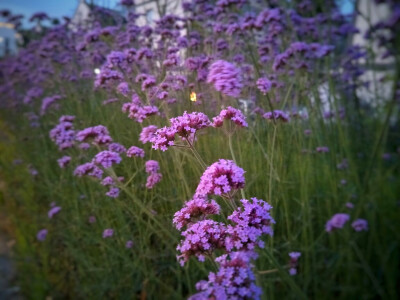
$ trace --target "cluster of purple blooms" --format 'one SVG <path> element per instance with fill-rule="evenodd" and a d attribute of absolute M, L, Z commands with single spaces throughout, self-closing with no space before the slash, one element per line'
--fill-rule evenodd
<path fill-rule="evenodd" d="M 223 60 L 219 60 L 211 64 L 207 78 L 207 82 L 213 84 L 216 90 L 220 92 L 225 95 L 237 98 L 240 94 L 243 87 L 239 69 L 234 66 L 233 64 Z"/>
<path fill-rule="evenodd" d="M 145 165 L 146 172 L 148 175 L 146 183 L 146 188 L 151 189 L 158 183 L 160 182 L 162 178 L 162 174 L 158 171 L 160 171 L 160 167 L 158 162 L 154 160 L 150 160 L 146 162 Z"/>
<path fill-rule="evenodd" d="M 325 226 L 326 233 L 327 232 L 331 232 L 338 229 L 342 229 L 346 223 L 350 220 L 350 215 L 345 213 L 338 213 L 334 215 L 333 214 L 332 218 L 328 220 Z M 363 231 L 368 231 L 368 221 L 364 219 L 357 219 L 353 221 L 351 225 L 356 232 Z"/>
<path fill-rule="evenodd" d="M 181 253 L 177 258 L 182 266 L 193 256 L 203 263 L 207 257 L 211 258 L 214 251 L 219 250 L 228 253 L 214 260 L 219 264 L 218 273 L 209 273 L 209 281 L 200 281 L 196 286 L 199 293 L 194 295 L 189 299 L 211 299 L 216 296 L 216 299 L 258 299 L 262 291 L 254 284 L 255 278 L 252 270 L 253 266 L 251 261 L 257 257 L 254 251 L 257 247 L 264 248 L 264 242 L 260 239 L 265 235 L 273 235 L 272 226 L 275 222 L 269 213 L 272 207 L 263 200 L 255 198 L 241 200 L 241 206 L 237 207 L 227 219 L 233 224 L 226 224 L 209 219 L 212 215 L 220 215 L 220 207 L 215 200 L 209 200 L 207 196 L 212 195 L 225 196 L 229 201 L 233 201 L 231 192 L 243 188 L 245 183 L 244 170 L 236 165 L 233 161 L 221 159 L 206 169 L 201 178 L 193 199 L 185 203 L 184 207 L 174 215 L 173 223 L 177 229 L 181 231 L 182 240 L 176 249 Z"/>
<path fill-rule="evenodd" d="M 50 131 L 50 137 L 53 142 L 59 147 L 59 150 L 62 150 L 73 147 L 75 139 L 75 132 L 73 124 L 73 122 L 75 118 L 74 116 L 62 116 L 59 120 L 59 124 Z"/>

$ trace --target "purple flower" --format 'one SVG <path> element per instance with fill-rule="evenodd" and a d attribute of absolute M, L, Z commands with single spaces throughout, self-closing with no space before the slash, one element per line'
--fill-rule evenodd
<path fill-rule="evenodd" d="M 119 196 L 120 190 L 119 188 L 115 187 L 110 187 L 109 191 L 105 194 L 108 196 L 112 198 L 117 198 Z"/>
<path fill-rule="evenodd" d="M 72 123 L 75 117 L 73 116 L 62 116 L 59 120 L 59 124 L 50 131 L 50 136 L 51 140 L 55 142 L 59 148 L 59 150 L 63 150 L 72 147 L 74 143 L 75 137 L 75 132 L 73 127 L 73 123 Z"/>
<path fill-rule="evenodd" d="M 257 85 L 257 87 L 264 95 L 269 92 L 272 87 L 272 83 L 268 78 L 262 77 L 263 78 L 259 78 L 256 83 Z"/>
<path fill-rule="evenodd" d="M 156 130 L 157 132 L 157 127 L 153 125 L 149 125 L 151 126 L 144 127 L 141 132 L 139 137 L 139 141 L 140 141 L 144 144 L 151 141 L 151 140 L 155 135 Z"/>
<path fill-rule="evenodd" d="M 99 179 L 101 179 L 103 174 L 103 170 L 102 170 L 95 165 L 94 163 L 90 162 L 88 163 L 86 163 L 79 166 L 75 169 L 74 174 L 76 176 L 81 177 L 85 175 L 96 177 Z"/>
<path fill-rule="evenodd" d="M 178 257 L 179 262 L 183 266 L 188 259 L 192 256 L 196 256 L 200 262 L 205 260 L 205 255 L 211 253 L 215 249 L 224 249 L 225 247 L 226 226 L 222 223 L 217 222 L 212 220 L 202 220 L 194 224 L 181 233 L 184 238 L 181 242 L 176 249 L 182 253 Z"/>
<path fill-rule="evenodd" d="M 94 223 L 96 222 L 96 217 L 94 216 L 89 216 L 89 220 L 88 218 L 89 223 L 93 224 Z"/>
<path fill-rule="evenodd" d="M 185 226 L 189 226 L 199 220 L 205 219 L 209 215 L 220 214 L 220 206 L 213 200 L 209 201 L 206 196 L 194 196 L 193 199 L 185 203 L 184 207 L 179 211 L 174 214 L 173 223 L 178 230 L 180 230 Z"/>
<path fill-rule="evenodd" d="M 160 182 L 162 178 L 162 174 L 158 173 L 152 173 L 147 177 L 146 184 L 146 188 L 151 189 L 155 186 L 155 184 L 159 183 Z"/>
<path fill-rule="evenodd" d="M 58 164 L 59 164 L 60 168 L 64 168 L 70 163 L 71 159 L 71 157 L 69 156 L 63 156 L 63 157 L 57 160 Z"/>
<path fill-rule="evenodd" d="M 345 204 L 346 208 L 351 209 L 355 208 L 354 207 L 354 204 L 350 202 L 348 202 Z"/>
<path fill-rule="evenodd" d="M 54 215 L 58 214 L 61 210 L 62 208 L 58 206 L 55 206 L 51 208 L 48 212 L 48 218 L 51 218 L 49 219 L 53 218 Z"/>
<path fill-rule="evenodd" d="M 330 220 L 329 219 L 325 226 L 325 230 L 328 232 L 330 232 L 335 229 L 340 229 L 349 221 L 350 217 L 348 214 L 342 213 L 337 213 L 339 214 L 335 214 Z"/>
<path fill-rule="evenodd" d="M 217 299 L 260 299 L 262 291 L 255 283 L 255 276 L 252 270 L 254 266 L 251 262 L 252 259 L 256 258 L 256 253 L 244 252 L 233 252 L 221 256 L 215 259 L 219 266 L 219 269 L 217 273 L 210 272 L 207 281 L 202 280 L 196 284 L 196 289 L 200 292 L 188 298 L 190 300 Z"/>
<path fill-rule="evenodd" d="M 259 238 L 264 234 L 272 236 L 273 232 L 271 225 L 275 223 L 275 221 L 271 216 L 269 212 L 272 208 L 268 203 L 260 199 L 255 198 L 251 198 L 251 201 L 244 199 L 241 200 L 242 206 L 236 209 L 228 218 L 230 220 L 236 225 L 233 226 L 229 225 L 227 231 L 228 235 L 226 239 L 226 249 L 230 251 L 235 248 L 237 250 L 254 250 L 256 245 L 262 248 L 264 247 L 264 243 Z"/>
<path fill-rule="evenodd" d="M 103 238 L 108 238 L 113 236 L 114 232 L 114 230 L 112 229 L 105 229 L 103 232 Z"/>
<path fill-rule="evenodd" d="M 215 89 L 226 95 L 233 97 L 239 97 L 242 87 L 243 87 L 239 69 L 238 69 L 232 64 L 226 61 L 222 60 L 218 60 L 211 65 L 209 73 L 207 77 L 207 82 L 214 84 Z"/>
<path fill-rule="evenodd" d="M 133 241 L 129 240 L 128 240 L 125 245 L 126 248 L 129 249 L 133 247 L 134 243 Z"/>
<path fill-rule="evenodd" d="M 214 194 L 219 195 L 226 194 L 230 192 L 235 189 L 240 189 L 244 187 L 245 181 L 244 175 L 245 171 L 239 167 L 231 160 L 220 159 L 220 160 L 214 163 L 206 169 L 201 178 L 198 186 L 196 190 L 196 195 L 209 195 Z"/>
<path fill-rule="evenodd" d="M 317 147 L 316 150 L 318 153 L 327 153 L 329 152 L 329 148 L 325 146 L 319 146 L 321 147 Z"/>
<path fill-rule="evenodd" d="M 122 160 L 119 154 L 115 152 L 106 150 L 100 152 L 94 157 L 93 162 L 102 166 L 107 169 L 108 168 L 112 167 L 113 164 L 119 164 L 121 161 Z"/>
<path fill-rule="evenodd" d="M 362 231 L 368 231 L 368 221 L 364 219 L 356 219 L 351 225 L 355 231 L 359 232 Z"/>
<path fill-rule="evenodd" d="M 222 110 L 218 116 L 213 118 L 213 123 L 211 124 L 215 127 L 220 127 L 223 125 L 223 121 L 226 119 L 228 120 L 232 120 L 235 124 L 241 127 L 248 127 L 248 125 L 246 121 L 246 118 L 242 112 L 238 109 L 236 109 L 230 106 L 229 105 L 226 109 Z"/>
<path fill-rule="evenodd" d="M 125 153 L 126 152 L 126 148 L 122 145 L 118 143 L 112 143 L 108 145 L 108 150 L 111 151 L 121 154 L 121 153 Z"/>
<path fill-rule="evenodd" d="M 157 161 L 153 160 L 147 160 L 145 164 L 146 171 L 148 174 L 157 173 L 160 169 L 159 163 Z"/>
<path fill-rule="evenodd" d="M 144 158 L 145 154 L 145 151 L 141 148 L 135 146 L 131 146 L 126 152 L 126 156 L 129 157 L 139 157 Z"/>
<path fill-rule="evenodd" d="M 204 114 L 200 112 L 196 112 L 188 113 L 185 111 L 183 115 L 170 119 L 171 124 L 171 128 L 179 135 L 183 137 L 187 137 L 191 134 L 196 132 L 198 130 L 209 127 L 211 123 L 208 117 Z"/>
<path fill-rule="evenodd" d="M 164 127 L 157 130 L 154 135 L 150 140 L 150 141 L 153 145 L 152 146 L 153 149 L 159 150 L 166 151 L 169 147 L 174 145 L 176 131 L 172 128 L 170 127 Z"/>
<path fill-rule="evenodd" d="M 36 235 L 38 241 L 43 241 L 45 240 L 48 233 L 48 230 L 47 229 L 43 229 L 41 230 L 37 233 L 37 237 Z"/>
<path fill-rule="evenodd" d="M 87 128 L 78 132 L 75 139 L 81 142 L 88 140 L 86 139 L 93 138 L 95 143 L 100 144 L 107 144 L 111 142 L 112 142 L 112 140 L 106 127 L 101 125 L 97 125 L 99 126 L 89 127 Z"/>
<path fill-rule="evenodd" d="M 283 122 L 288 122 L 290 119 L 289 115 L 284 112 L 280 110 L 275 110 L 271 112 L 267 112 L 263 114 L 263 118 L 270 120 L 279 120 Z"/>

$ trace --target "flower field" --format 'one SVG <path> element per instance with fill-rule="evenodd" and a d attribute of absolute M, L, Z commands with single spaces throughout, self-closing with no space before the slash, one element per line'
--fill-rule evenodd
<path fill-rule="evenodd" d="M 18 54 L 0 59 L 0 207 L 10 219 L 14 258 L 18 271 L 18 284 L 27 299 L 261 299 L 398 299 L 400 278 L 400 183 L 399 179 L 400 147 L 399 133 L 400 7 L 386 0 L 391 9 L 389 18 L 370 26 L 363 36 L 364 45 L 352 44 L 352 36 L 360 33 L 353 23 L 354 16 L 344 16 L 333 1 L 297 1 L 195 0 L 183 3 L 183 15 L 165 14 L 152 24 L 139 26 L 132 1 L 122 0 L 128 14 L 117 20 L 99 8 L 90 26 L 76 26 L 67 18 L 28 43 Z M 390 67 L 382 71 L 376 63 L 378 59 L 390 61 Z M 3 9 L 0 14 L 15 23 L 20 19 Z M 31 17 L 40 21 L 48 16 L 38 13 Z"/>

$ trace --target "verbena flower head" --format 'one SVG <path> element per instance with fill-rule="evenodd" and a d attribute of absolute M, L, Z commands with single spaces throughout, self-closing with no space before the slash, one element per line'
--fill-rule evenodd
<path fill-rule="evenodd" d="M 169 119 L 171 123 L 171 127 L 179 136 L 186 137 L 193 133 L 197 132 L 196 131 L 210 126 L 210 122 L 208 117 L 204 114 L 200 112 L 196 112 L 188 113 L 185 110 L 184 115 Z"/>
<path fill-rule="evenodd" d="M 48 212 L 48 218 L 53 218 L 54 215 L 58 214 L 61 210 L 62 208 L 59 206 L 53 206 Z"/>
<path fill-rule="evenodd" d="M 325 146 L 321 146 L 316 148 L 316 152 L 321 153 L 327 153 L 329 152 L 329 148 Z"/>
<path fill-rule="evenodd" d="M 336 214 L 326 223 L 325 228 L 326 231 L 329 232 L 333 231 L 335 229 L 340 229 L 349 221 L 350 217 L 348 214 L 343 213 L 339 213 L 337 214 Z"/>
<path fill-rule="evenodd" d="M 180 230 L 184 227 L 188 225 L 189 226 L 199 220 L 202 220 L 206 218 L 210 215 L 218 215 L 220 212 L 220 207 L 215 200 L 208 200 L 206 196 L 195 196 L 191 201 L 186 202 L 183 208 L 174 214 L 173 223 L 178 230 Z"/>
<path fill-rule="evenodd" d="M 170 127 L 164 127 L 157 130 L 154 135 L 150 140 L 152 144 L 152 148 L 158 150 L 166 151 L 169 147 L 174 145 L 176 131 L 172 128 Z"/>
<path fill-rule="evenodd" d="M 234 190 L 243 188 L 245 184 L 245 180 L 244 175 L 245 171 L 239 167 L 231 160 L 220 159 L 220 160 L 214 163 L 206 169 L 201 178 L 198 186 L 196 190 L 196 195 L 210 195 L 214 194 L 219 195 L 226 194 Z"/>
<path fill-rule="evenodd" d="M 36 235 L 38 241 L 43 241 L 45 240 L 48 233 L 48 230 L 46 229 L 42 229 L 37 233 L 37 237 Z"/>
<path fill-rule="evenodd" d="M 113 236 L 114 232 L 114 230 L 112 229 L 105 229 L 103 232 L 103 238 L 108 238 Z"/>
<path fill-rule="evenodd" d="M 59 124 L 50 131 L 50 138 L 56 143 L 59 148 L 59 150 L 63 150 L 72 147 L 74 144 L 75 136 L 75 132 L 73 126 L 73 121 L 75 117 L 73 116 L 62 116 L 59 120 Z"/>
<path fill-rule="evenodd" d="M 90 162 L 78 166 L 75 170 L 74 173 L 75 176 L 81 177 L 85 175 L 91 176 L 96 178 L 101 179 L 103 174 L 103 170 L 102 170 L 93 163 L 91 162 Z"/>
<path fill-rule="evenodd" d="M 162 178 L 162 174 L 160 173 L 152 173 L 147 177 L 146 184 L 146 188 L 151 189 L 158 183 L 160 182 Z"/>
<path fill-rule="evenodd" d="M 63 157 L 57 160 L 58 164 L 59 164 L 60 168 L 64 168 L 70 163 L 71 159 L 71 157 L 69 156 L 63 156 Z"/>
<path fill-rule="evenodd" d="M 223 125 L 223 121 L 226 120 L 231 120 L 237 125 L 240 127 L 248 127 L 248 125 L 246 121 L 246 118 L 242 112 L 238 109 L 228 106 L 227 108 L 222 110 L 218 116 L 213 118 L 213 124 L 211 124 L 215 127 L 220 127 Z"/>
<path fill-rule="evenodd" d="M 289 273 L 292 277 L 293 276 L 297 274 L 298 260 L 301 255 L 301 253 L 299 252 L 290 252 L 289 254 L 290 258 L 289 265 Z"/>
<path fill-rule="evenodd" d="M 91 127 L 85 128 L 85 129 L 78 132 L 75 139 L 81 142 L 88 140 L 89 138 L 93 138 L 95 143 L 100 144 L 107 144 L 111 142 L 112 142 L 112 140 L 106 127 L 102 125 L 98 125 L 98 126 Z"/>
<path fill-rule="evenodd" d="M 153 173 L 157 173 L 160 169 L 159 163 L 157 161 L 153 160 L 148 160 L 147 162 L 146 160 L 145 166 L 146 172 L 149 174 Z"/>
<path fill-rule="evenodd" d="M 216 260 L 219 266 L 219 269 L 217 273 L 209 272 L 208 281 L 201 281 L 196 284 L 196 289 L 200 292 L 188 298 L 191 300 L 216 299 L 223 299 L 227 300 L 232 299 L 260 299 L 262 292 L 261 288 L 255 285 L 255 276 L 252 270 L 253 266 L 251 262 L 255 255 L 256 254 L 242 251 L 240 252 L 233 252 L 220 256 Z"/>
<path fill-rule="evenodd" d="M 150 142 L 153 137 L 154 137 L 157 130 L 157 126 L 151 125 L 150 126 L 144 127 L 141 132 L 139 137 L 139 141 L 140 141 L 144 144 Z"/>
<path fill-rule="evenodd" d="M 269 204 L 261 199 L 251 198 L 251 201 L 244 199 L 241 200 L 242 206 L 238 208 L 227 218 L 236 224 L 233 226 L 229 225 L 227 230 L 228 234 L 226 241 L 226 248 L 229 252 L 233 249 L 240 250 L 253 250 L 255 246 L 264 247 L 264 242 L 260 239 L 264 234 L 272 236 L 273 234 L 272 226 L 275 222 L 269 212 L 273 208 Z"/>
<path fill-rule="evenodd" d="M 133 247 L 134 243 L 133 241 L 129 240 L 128 240 L 125 245 L 126 248 L 129 249 Z"/>
<path fill-rule="evenodd" d="M 182 253 L 178 257 L 179 262 L 183 266 L 188 259 L 192 256 L 196 256 L 200 262 L 205 260 L 205 256 L 210 254 L 216 249 L 224 249 L 225 245 L 226 227 L 223 223 L 219 223 L 215 221 L 211 220 L 202 220 L 194 224 L 181 233 L 184 238 L 181 242 L 176 249 Z"/>
<path fill-rule="evenodd" d="M 117 198 L 119 196 L 120 190 L 119 188 L 115 187 L 110 187 L 109 191 L 105 194 L 109 197 L 113 198 Z"/>
<path fill-rule="evenodd" d="M 272 87 L 272 83 L 268 78 L 262 77 L 263 78 L 259 78 L 256 83 L 257 85 L 257 87 L 264 95 L 270 91 Z"/>
<path fill-rule="evenodd" d="M 359 232 L 362 231 L 368 231 L 368 221 L 364 219 L 358 219 L 353 222 L 352 223 L 351 225 L 355 231 Z"/>
<path fill-rule="evenodd" d="M 115 152 L 106 150 L 104 151 L 102 151 L 95 156 L 93 160 L 93 162 L 102 166 L 107 169 L 108 168 L 112 167 L 113 164 L 119 164 L 121 161 L 122 160 L 119 154 Z"/>
<path fill-rule="evenodd" d="M 144 158 L 145 154 L 145 151 L 141 148 L 135 146 L 131 146 L 126 152 L 126 156 L 129 157 L 139 157 Z"/>
<path fill-rule="evenodd" d="M 242 79 L 240 75 L 240 70 L 230 63 L 226 61 L 222 60 L 217 60 L 210 66 L 210 70 L 207 77 L 207 82 L 213 84 L 216 90 L 226 95 L 237 98 L 240 94 L 243 86 L 242 83 Z"/>
<path fill-rule="evenodd" d="M 275 111 L 264 113 L 263 116 L 264 118 L 270 120 L 275 120 L 284 122 L 288 122 L 290 119 L 289 115 L 284 112 L 280 110 L 273 110 Z"/>
<path fill-rule="evenodd" d="M 126 148 L 122 145 L 118 143 L 112 143 L 108 145 L 108 150 L 111 151 L 121 154 L 121 153 L 125 153 L 126 152 Z"/>

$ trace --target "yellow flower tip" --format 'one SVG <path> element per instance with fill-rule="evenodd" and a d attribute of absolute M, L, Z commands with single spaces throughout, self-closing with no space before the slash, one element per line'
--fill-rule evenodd
<path fill-rule="evenodd" d="M 196 102 L 197 101 L 196 94 L 195 92 L 191 92 L 190 96 L 190 100 L 193 102 Z"/>

